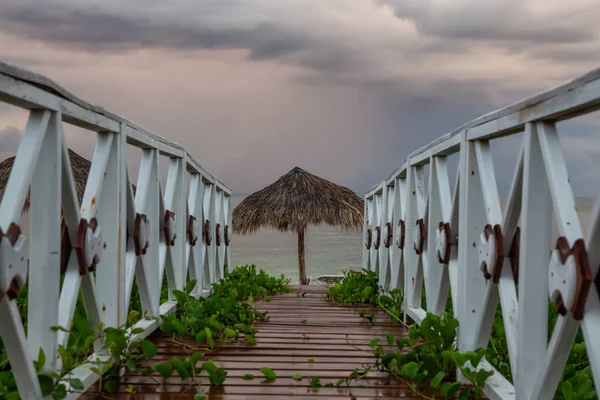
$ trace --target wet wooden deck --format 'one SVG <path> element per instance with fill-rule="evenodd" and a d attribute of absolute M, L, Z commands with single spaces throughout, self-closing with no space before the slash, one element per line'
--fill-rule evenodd
<path fill-rule="evenodd" d="M 358 315 L 358 308 L 343 307 L 320 299 L 325 292 L 325 286 L 295 287 L 293 293 L 272 297 L 271 302 L 258 302 L 254 305 L 261 311 L 269 310 L 270 320 L 258 324 L 257 344 L 253 346 L 244 341 L 230 342 L 206 355 L 228 371 L 227 379 L 222 387 L 211 387 L 204 373 L 199 379 L 200 385 L 181 381 L 177 376 L 166 379 L 156 376 L 162 384 L 157 384 L 148 377 L 124 376 L 117 393 L 111 396 L 95 394 L 93 388 L 80 398 L 84 399 L 107 398 L 150 399 L 193 399 L 194 393 L 206 392 L 209 399 L 222 399 L 337 398 L 368 399 L 375 398 L 391 398 L 418 399 L 406 386 L 383 375 L 371 375 L 360 382 L 366 388 L 349 388 L 344 385 L 334 388 L 311 388 L 307 378 L 320 378 L 321 384 L 334 383 L 345 378 L 356 368 L 374 361 L 374 357 L 368 352 L 370 340 L 379 336 L 385 344 L 385 334 L 394 330 L 396 337 L 404 336 L 408 333 L 404 327 L 391 324 L 388 316 L 381 311 L 373 310 L 375 317 L 372 324 Z M 174 344 L 171 339 L 156 332 L 151 338 L 159 348 L 158 354 L 149 364 L 175 356 L 187 357 L 192 350 Z M 266 384 L 259 369 L 265 366 L 274 369 L 278 379 Z M 255 380 L 243 380 L 242 376 L 248 373 L 255 375 Z M 296 374 L 302 375 L 303 379 L 297 382 L 291 378 Z M 188 345 L 195 346 L 192 338 L 182 341 Z M 135 395 L 124 392 L 129 386 L 135 390 Z M 366 351 L 357 350 L 354 345 Z"/>

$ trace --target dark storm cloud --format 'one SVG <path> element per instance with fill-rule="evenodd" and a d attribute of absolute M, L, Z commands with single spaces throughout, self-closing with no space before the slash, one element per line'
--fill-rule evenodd
<path fill-rule="evenodd" d="M 0 31 L 26 38 L 61 45 L 61 62 L 82 50 L 103 54 L 100 63 L 111 69 L 110 53 L 127 54 L 119 59 L 123 64 L 140 49 L 181 50 L 180 54 L 155 51 L 163 70 L 150 70 L 144 79 L 197 77 L 195 68 L 203 62 L 190 54 L 197 49 L 248 49 L 248 60 L 236 59 L 240 87 L 257 87 L 252 91 L 217 91 L 219 99 L 208 98 L 200 91 L 170 98 L 169 112 L 151 113 L 150 107 L 163 111 L 163 99 L 138 105 L 135 92 L 148 81 L 127 82 L 121 103 L 114 100 L 119 91 L 106 92 L 101 103 L 118 113 L 133 110 L 140 123 L 160 126 L 157 132 L 185 146 L 209 169 L 239 194 L 257 190 L 297 165 L 347 186 L 362 194 L 403 162 L 408 155 L 429 142 L 486 112 L 546 88 L 543 80 L 557 77 L 550 68 L 539 72 L 533 60 L 555 61 L 558 67 L 566 65 L 564 75 L 570 77 L 583 72 L 578 63 L 594 60 L 599 43 L 585 44 L 597 36 L 596 25 L 584 14 L 532 18 L 517 2 L 451 2 L 452 6 L 433 0 L 382 0 L 378 3 L 393 6 L 397 19 L 381 8 L 368 9 L 363 19 L 363 1 L 328 2 L 326 17 L 320 19 L 323 1 L 290 2 L 289 7 L 273 0 L 230 0 L 117 2 L 108 0 L 95 6 L 83 6 L 71 0 L 52 0 L 46 4 L 35 0 L 0 0 Z M 508 189 L 519 139 L 511 141 L 503 139 L 493 146 L 499 190 Z M 175 77 L 169 66 L 174 60 L 163 55 L 188 56 L 194 73 Z M 264 89 L 253 81 L 252 68 L 263 68 L 274 75 Z M 89 94 L 101 93 L 100 82 L 85 82 Z M 114 67 L 125 77 L 136 74 L 135 67 Z M 282 64 L 305 67 L 284 76 Z M 217 86 L 232 75 L 221 75 L 213 85 Z M 246 61 L 278 61 L 257 66 Z M 220 132 L 216 135 L 195 135 L 190 132 Z M 84 63 L 74 73 L 87 74 Z M 56 62 L 57 56 L 43 62 L 45 66 Z M 42 57 L 34 49 L 26 57 Z M 536 88 L 521 83 L 541 82 Z M 222 152 L 206 149 L 228 149 L 226 158 Z M 362 17 L 345 20 L 349 13 Z M 502 63 L 510 63 L 505 72 Z M 197 102 L 203 107 L 189 107 Z"/>
<path fill-rule="evenodd" d="M 551 15 L 539 16 L 528 10 L 524 2 L 491 1 L 481 2 L 468 1 L 446 2 L 438 2 L 430 0 L 377 0 L 382 4 L 390 6 L 398 18 L 412 20 L 421 35 L 441 37 L 452 39 L 466 39 L 482 41 L 517 41 L 541 43 L 575 43 L 594 40 L 598 38 L 598 29 L 594 10 L 589 9 L 574 11 L 569 14 L 558 13 Z"/>
<path fill-rule="evenodd" d="M 83 8 L 69 8 L 64 6 L 46 7 L 28 3 L 9 5 L 2 5 L 0 15 L 0 30 L 31 39 L 40 40 L 91 51 L 128 51 L 143 47 L 155 47 L 177 49 L 250 49 L 249 59 L 257 60 L 274 58 L 306 48 L 309 44 L 307 38 L 297 36 L 283 28 L 269 22 L 260 22 L 246 28 L 229 27 L 221 29 L 203 27 L 202 20 L 197 24 L 180 24 L 157 21 L 146 17 L 126 17 L 103 11 L 93 7 Z"/>

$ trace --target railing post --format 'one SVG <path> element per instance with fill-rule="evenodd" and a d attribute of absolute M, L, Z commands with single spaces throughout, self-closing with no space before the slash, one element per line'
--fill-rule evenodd
<path fill-rule="evenodd" d="M 224 199 L 225 193 L 221 188 L 217 187 L 215 198 L 215 269 L 217 280 L 224 277 L 225 247 L 223 236 L 225 226 L 224 209 Z"/>
<path fill-rule="evenodd" d="M 185 166 L 186 158 L 171 157 L 169 160 L 168 176 L 164 199 L 165 205 L 165 213 L 169 212 L 174 213 L 175 227 L 175 232 L 168 232 L 172 235 L 174 234 L 175 240 L 165 237 L 166 253 L 165 268 L 166 268 L 170 292 L 174 290 L 181 290 L 185 287 L 186 281 L 187 266 L 185 262 L 186 218 L 186 200 Z M 159 223 L 163 232 L 163 236 L 167 232 L 168 216 L 161 214 Z"/>
<path fill-rule="evenodd" d="M 198 173 L 191 173 L 188 201 L 188 218 L 186 221 L 186 226 L 187 230 L 185 239 L 188 243 L 187 250 L 186 264 L 188 265 L 189 269 L 190 278 L 197 280 L 196 285 L 192 292 L 195 295 L 200 295 L 203 283 L 202 257 L 203 239 L 202 234 L 203 220 L 202 218 L 203 214 L 202 210 L 203 206 L 203 189 L 202 176 Z"/>
<path fill-rule="evenodd" d="M 391 250 L 390 265 L 391 272 L 390 277 L 390 289 L 400 288 L 404 290 L 403 286 L 404 280 L 404 264 L 403 260 L 404 254 L 404 250 L 400 248 L 402 238 L 402 234 L 400 224 L 400 220 L 404 221 L 404 216 L 403 211 L 404 207 L 403 202 L 403 197 L 405 194 L 404 179 L 396 178 L 394 185 L 394 202 L 393 213 L 391 219 L 393 234 L 393 240 L 391 246 L 394 248 Z"/>
<path fill-rule="evenodd" d="M 381 198 L 379 194 L 375 193 L 372 197 L 372 200 L 370 204 L 371 212 L 370 224 L 372 237 L 370 252 L 370 270 L 372 271 L 379 272 L 379 249 L 377 243 L 377 230 L 380 226 L 381 222 Z"/>
<path fill-rule="evenodd" d="M 30 255 L 28 281 L 28 342 L 30 355 L 36 359 L 41 348 L 48 362 L 45 366 L 45 370 L 55 370 L 57 357 L 57 332 L 49 328 L 59 324 L 58 309 L 60 293 L 60 236 L 55 233 L 61 230 L 61 157 L 63 136 L 62 131 L 62 117 L 60 112 L 52 112 L 38 157 L 32 160 L 35 164 L 30 189 L 30 234 L 29 241 Z"/>
<path fill-rule="evenodd" d="M 128 311 L 126 301 L 126 238 L 127 234 L 126 219 L 126 168 L 125 134 L 123 132 L 123 123 L 120 133 L 104 133 L 113 136 L 109 159 L 107 165 L 104 189 L 99 195 L 97 216 L 102 228 L 103 239 L 106 244 L 96 272 L 96 280 L 98 300 L 102 307 L 103 316 L 105 325 L 109 327 L 119 327 L 125 324 Z"/>
<path fill-rule="evenodd" d="M 369 218 L 368 198 L 365 194 L 364 201 L 363 226 L 361 245 L 362 247 L 362 269 L 369 269 L 369 250 L 366 243 Z"/>
<path fill-rule="evenodd" d="M 160 232 L 163 216 L 159 214 L 160 204 L 160 178 L 158 172 L 158 160 L 159 152 L 155 149 L 143 149 L 135 197 L 135 207 L 137 214 L 146 215 L 149 223 L 148 241 L 149 245 L 144 255 L 140 255 L 135 261 L 136 278 L 143 310 L 151 316 L 159 316 L 161 284 L 164 272 L 164 250 L 160 248 L 165 245 L 160 244 Z"/>
<path fill-rule="evenodd" d="M 459 248 L 458 292 L 459 332 L 458 343 L 461 351 L 472 350 L 478 318 L 482 310 L 486 284 L 483 274 L 479 267 L 479 249 L 478 244 L 487 220 L 485 210 L 483 206 L 484 202 L 477 163 L 474 143 L 465 139 L 461 144 L 461 173 L 460 187 L 461 193 L 459 229 L 460 233 Z"/>
<path fill-rule="evenodd" d="M 405 313 L 408 313 L 409 308 L 421 308 L 421 297 L 423 281 L 423 272 L 421 256 L 417 254 L 414 248 L 414 242 L 413 237 L 414 233 L 417 228 L 417 222 L 422 214 L 425 203 L 423 168 L 422 166 L 412 166 L 409 161 L 407 164 L 408 184 L 408 188 L 406 214 L 406 235 L 407 239 L 405 245 Z"/>
<path fill-rule="evenodd" d="M 515 378 L 516 400 L 529 399 L 538 376 L 537 372 L 544 363 L 547 339 L 548 301 L 548 268 L 550 249 L 550 236 L 552 228 L 552 205 L 548 180 L 540 146 L 540 142 L 537 130 L 533 123 L 526 124 L 524 143 L 523 193 L 521 221 L 521 240 L 519 265 L 524 267 L 519 268 L 518 311 L 519 320 L 517 328 L 517 372 L 512 374 Z"/>
<path fill-rule="evenodd" d="M 232 200 L 231 195 L 228 194 L 226 197 L 225 206 L 226 224 L 228 235 L 228 242 L 226 245 L 226 254 L 227 272 L 231 272 L 234 267 L 232 257 L 232 247 L 231 240 L 233 235 L 232 220 Z"/>
<path fill-rule="evenodd" d="M 388 221 L 388 188 L 384 181 L 381 195 L 379 195 L 381 199 L 378 215 L 378 226 L 380 230 L 380 239 L 378 256 L 379 272 L 378 270 L 379 278 L 379 285 L 386 288 L 389 284 L 388 270 L 389 262 L 389 249 L 384 243 L 387 232 L 386 222 Z"/>
<path fill-rule="evenodd" d="M 204 246 L 205 254 L 203 259 L 205 278 L 205 283 L 208 284 L 202 287 L 206 291 L 210 291 L 211 287 L 210 286 L 215 280 L 215 271 L 214 267 L 215 259 L 215 244 L 214 240 L 215 214 L 214 210 L 215 196 L 215 187 L 214 183 L 205 183 L 204 188 L 204 219 L 209 222 L 209 226 L 205 235 Z"/>
<path fill-rule="evenodd" d="M 428 213 L 427 236 L 427 263 L 424 262 L 424 270 L 427 305 L 427 311 L 440 315 L 444 312 L 448 298 L 449 280 L 447 265 L 440 262 L 439 256 L 444 257 L 446 253 L 438 255 L 438 248 L 437 243 L 438 235 L 445 232 L 440 230 L 440 223 L 449 223 L 451 203 L 452 201 L 450 194 L 447 169 L 447 160 L 445 156 L 432 156 L 430 159 L 430 165 Z M 452 246 L 448 242 L 447 247 Z"/>

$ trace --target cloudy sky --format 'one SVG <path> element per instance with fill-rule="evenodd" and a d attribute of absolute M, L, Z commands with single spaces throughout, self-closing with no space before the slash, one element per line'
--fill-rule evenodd
<path fill-rule="evenodd" d="M 347 186 L 361 194 L 396 167 L 413 150 L 481 114 L 553 86 L 599 66 L 600 55 L 599 0 L 223 0 L 43 0 L 0 0 L 0 53 L 2 60 L 42 73 L 88 101 L 102 105 L 187 148 L 207 168 L 239 194 L 260 189 L 296 165 Z M 564 125 L 563 141 L 577 194 L 596 195 L 595 190 L 589 191 L 589 178 L 600 184 L 600 140 L 595 139 L 600 128 L 599 117 L 595 116 Z M 14 109 L 0 106 L 0 153 L 14 152 L 26 115 Z M 493 145 L 501 179 L 507 181 L 517 139 Z M 93 135 L 69 130 L 69 146 L 91 157 Z"/>

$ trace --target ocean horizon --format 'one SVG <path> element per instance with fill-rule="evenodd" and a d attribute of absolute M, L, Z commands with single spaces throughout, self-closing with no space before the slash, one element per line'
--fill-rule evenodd
<path fill-rule="evenodd" d="M 343 232 L 338 228 L 326 225 L 309 227 L 305 236 L 305 258 L 307 275 L 315 277 L 322 275 L 341 274 L 343 270 L 360 269 L 362 262 L 362 231 Z M 255 234 L 243 236 L 234 234 L 232 238 L 232 251 L 233 265 L 254 264 L 263 269 L 268 273 L 277 275 L 284 274 L 291 279 L 298 278 L 297 234 L 290 232 L 281 232 L 269 229 L 261 229 Z M 576 198 L 576 206 L 583 232 L 585 237 L 591 212 L 596 198 Z M 248 195 L 232 195 L 232 204 L 234 208 Z M 558 238 L 557 222 L 553 220 L 552 243 Z M 505 199 L 500 199 L 503 206 Z"/>

